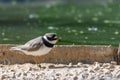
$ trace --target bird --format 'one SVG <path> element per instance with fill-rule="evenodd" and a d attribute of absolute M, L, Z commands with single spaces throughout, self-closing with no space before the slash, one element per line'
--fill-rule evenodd
<path fill-rule="evenodd" d="M 54 46 L 60 39 L 58 38 L 56 33 L 46 33 L 45 35 L 41 36 L 38 37 L 31 40 L 27 42 L 23 45 L 15 46 L 16 47 L 11 47 L 10 50 L 20 51 L 24 53 L 26 55 L 30 55 L 34 56 L 38 57 L 36 56 L 41 56 L 46 54 L 51 51 Z"/>

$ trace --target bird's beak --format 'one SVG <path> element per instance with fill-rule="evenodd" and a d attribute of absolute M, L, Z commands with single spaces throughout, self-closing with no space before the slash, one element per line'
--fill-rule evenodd
<path fill-rule="evenodd" d="M 57 42 L 61 41 L 61 39 L 59 38 L 57 38 Z"/>

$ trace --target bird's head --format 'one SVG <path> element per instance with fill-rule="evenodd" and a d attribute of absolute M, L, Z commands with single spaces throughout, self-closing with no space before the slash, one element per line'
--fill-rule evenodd
<path fill-rule="evenodd" d="M 44 36 L 45 39 L 46 37 L 47 41 L 48 41 L 53 44 L 54 44 L 59 41 L 61 40 L 57 37 L 56 33 L 46 33 Z"/>

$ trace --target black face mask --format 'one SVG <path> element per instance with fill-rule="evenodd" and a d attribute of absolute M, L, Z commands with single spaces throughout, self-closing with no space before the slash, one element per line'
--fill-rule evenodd
<path fill-rule="evenodd" d="M 57 36 L 55 35 L 51 36 L 53 37 L 48 37 L 46 38 L 50 41 L 56 40 L 58 38 L 54 38 Z"/>

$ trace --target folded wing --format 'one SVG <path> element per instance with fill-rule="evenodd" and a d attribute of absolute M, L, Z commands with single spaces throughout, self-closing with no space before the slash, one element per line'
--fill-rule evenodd
<path fill-rule="evenodd" d="M 37 50 L 43 45 L 42 38 L 43 37 L 39 37 L 34 39 L 33 39 L 29 41 L 23 45 L 10 48 L 12 49 L 10 50 L 22 50 L 33 51 Z"/>

